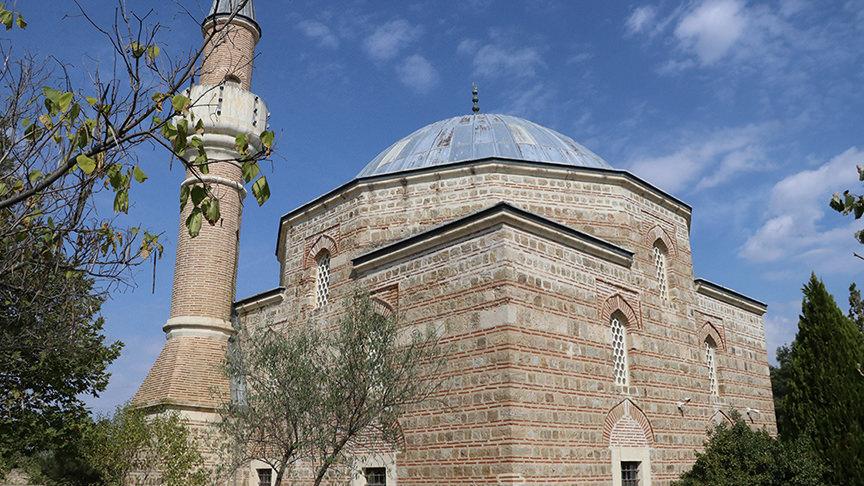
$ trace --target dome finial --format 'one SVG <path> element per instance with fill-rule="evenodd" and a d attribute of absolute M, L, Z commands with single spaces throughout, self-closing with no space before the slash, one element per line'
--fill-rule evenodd
<path fill-rule="evenodd" d="M 472 111 L 474 114 L 479 113 L 480 110 L 479 105 L 479 91 L 476 83 L 472 83 L 472 104 L 473 102 Z"/>

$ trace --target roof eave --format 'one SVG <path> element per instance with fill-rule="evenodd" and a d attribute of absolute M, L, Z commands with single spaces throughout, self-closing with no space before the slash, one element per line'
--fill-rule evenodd
<path fill-rule="evenodd" d="M 578 167 L 559 163 L 529 161 L 496 157 L 486 158 L 455 162 L 448 164 L 356 178 L 343 184 L 328 192 L 284 214 L 280 219 L 277 233 L 276 252 L 277 260 L 280 260 L 283 227 L 288 220 L 327 200 L 332 199 L 360 185 L 394 179 L 409 177 L 422 174 L 457 169 L 490 162 L 498 162 L 526 167 L 550 168 L 560 170 L 570 170 L 574 172 L 590 172 L 622 177 L 648 190 L 662 200 L 668 201 L 670 206 L 677 207 L 679 211 L 686 219 L 689 227 L 692 208 L 686 203 L 627 171 L 622 170 L 588 167 Z"/>

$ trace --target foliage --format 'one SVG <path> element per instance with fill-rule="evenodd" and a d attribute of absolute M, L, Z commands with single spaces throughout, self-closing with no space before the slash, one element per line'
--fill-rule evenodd
<path fill-rule="evenodd" d="M 353 455 L 370 439 L 395 450 L 401 441 L 401 431 L 398 421 L 411 407 L 424 402 L 440 387 L 437 371 L 442 363 L 438 341 L 434 333 L 411 332 L 407 326 L 400 326 L 395 316 L 387 317 L 377 313 L 368 294 L 357 292 L 345 301 L 343 315 L 335 326 L 324 323 L 310 323 L 279 329 L 242 329 L 229 354 L 226 370 L 243 392 L 234 394 L 235 399 L 224 407 L 221 428 L 229 440 L 228 447 L 235 467 L 255 458 L 274 467 L 277 486 L 297 461 L 303 460 L 315 465 L 315 484 L 319 485 L 334 468 L 350 468 Z"/>
<path fill-rule="evenodd" d="M 782 443 L 772 437 L 764 430 L 752 430 L 736 411 L 731 415 L 732 425 L 722 423 L 709 433 L 709 437 L 704 452 L 697 453 L 697 459 L 691 470 L 682 475 L 681 479 L 672 484 L 678 486 L 820 486 L 825 484 L 821 479 L 825 468 L 806 442 Z"/>
<path fill-rule="evenodd" d="M 5 276 L 0 282 L 0 431 L 0 461 L 11 463 L 13 457 L 27 456 L 76 439 L 80 432 L 79 428 L 90 419 L 82 399 L 83 395 L 96 395 L 106 388 L 109 376 L 106 368 L 120 354 L 120 342 L 107 343 L 102 333 L 103 319 L 97 315 L 104 298 L 93 294 L 93 280 L 80 272 L 67 272 L 62 255 L 48 253 L 24 260 L 14 273 Z M 0 243 L 0 260 L 7 261 L 9 248 Z"/>
<path fill-rule="evenodd" d="M 775 408 L 775 414 L 778 431 L 781 435 L 787 429 L 787 415 L 786 406 L 787 402 L 781 398 L 788 395 L 791 368 L 790 361 L 790 347 L 785 345 L 777 348 L 776 355 L 778 366 L 769 365 L 771 382 Z"/>
<path fill-rule="evenodd" d="M 842 194 L 835 193 L 829 203 L 830 207 L 836 211 L 846 215 L 852 214 L 855 220 L 859 220 L 864 214 L 864 195 L 852 193 L 850 190 L 845 190 Z M 859 182 L 864 182 L 864 166 L 858 164 L 857 169 Z M 855 237 L 860 243 L 864 244 L 864 230 L 860 230 L 855 233 Z"/>
<path fill-rule="evenodd" d="M 796 338 L 788 349 L 777 357 L 781 368 L 774 374 L 782 379 L 780 386 L 775 385 L 775 400 L 781 418 L 779 431 L 784 441 L 811 440 L 814 448 L 825 460 L 829 470 L 829 479 L 832 484 L 864 484 L 864 376 L 859 369 L 864 361 L 864 341 L 852 321 L 844 315 L 819 279 L 813 274 L 803 290 L 804 296 Z"/>
<path fill-rule="evenodd" d="M 148 415 L 143 411 L 124 406 L 117 409 L 112 417 L 98 419 L 85 436 L 86 459 L 99 475 L 101 484 L 118 486 L 151 484 L 155 479 L 165 486 L 204 485 L 208 483 L 209 477 L 197 444 L 177 414 Z"/>
<path fill-rule="evenodd" d="M 848 316 L 862 333 L 864 333 L 864 301 L 860 292 L 855 283 L 851 283 L 849 289 L 850 294 L 849 297 L 849 311 Z"/>
<path fill-rule="evenodd" d="M 200 100 L 188 98 L 184 89 L 195 77 L 206 49 L 201 47 L 171 59 L 159 48 L 160 26 L 153 12 L 139 17 L 118 0 L 113 26 L 99 26 L 81 9 L 81 16 L 104 40 L 93 49 L 112 52 L 115 62 L 70 67 L 58 59 L 18 52 L 14 41 L 0 39 L 3 62 L 0 70 L 0 356 L 0 469 L 24 463 L 43 469 L 47 461 L 75 463 L 82 435 L 91 421 L 81 399 L 86 395 L 98 395 L 108 383 L 107 367 L 118 355 L 122 344 L 105 342 L 99 308 L 114 286 L 128 281 L 134 266 L 163 254 L 159 236 L 139 227 L 124 227 L 118 219 L 133 206 L 132 189 L 148 180 L 147 171 L 168 169 L 167 160 L 174 157 L 199 183 L 186 186 L 182 205 L 190 205 L 189 233 L 196 236 L 203 221 L 219 224 L 219 202 L 201 176 L 216 162 L 241 164 L 260 205 L 270 196 L 266 180 L 261 174 L 257 163 L 270 155 L 276 137 L 269 131 L 245 135 L 237 161 L 214 160 L 207 154 L 202 141 L 206 131 L 203 122 L 193 115 Z M 165 165 L 149 165 L 135 155 L 141 145 L 165 147 L 168 155 Z M 27 28 L 23 16 L 0 5 L 0 22 L 7 30 Z M 216 27 L 205 41 L 213 45 L 228 41 L 224 27 Z"/>

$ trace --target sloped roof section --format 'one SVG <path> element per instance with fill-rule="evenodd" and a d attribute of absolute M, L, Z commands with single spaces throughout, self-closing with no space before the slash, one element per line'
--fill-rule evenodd
<path fill-rule="evenodd" d="M 236 11 L 239 16 L 245 17 L 250 20 L 255 21 L 255 12 L 253 2 L 253 0 L 214 0 L 213 4 L 208 13 L 208 17 L 219 15 L 230 15 Z"/>
<path fill-rule="evenodd" d="M 170 405 L 198 409 L 215 410 L 219 408 L 229 395 L 229 384 L 221 365 L 225 359 L 228 345 L 222 340 L 199 337 L 185 336 L 168 339 L 158 358 L 132 400 L 132 404 L 137 408 L 144 408 Z"/>
<path fill-rule="evenodd" d="M 543 238 L 553 241 L 612 263 L 629 268 L 632 264 L 634 253 L 614 244 L 574 229 L 504 202 L 499 202 L 491 207 L 444 224 L 410 237 L 387 245 L 352 259 L 354 272 L 361 274 L 401 261 L 414 255 L 458 241 L 470 235 L 478 234 L 487 229 L 504 225 L 517 228 Z"/>

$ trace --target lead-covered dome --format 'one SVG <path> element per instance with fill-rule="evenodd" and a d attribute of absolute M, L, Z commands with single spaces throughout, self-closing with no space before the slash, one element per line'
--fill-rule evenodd
<path fill-rule="evenodd" d="M 494 157 L 535 162 L 546 162 L 573 166 L 612 169 L 610 165 L 594 153 L 565 135 L 527 120 L 513 116 L 493 114 L 475 114 L 451 118 L 427 125 L 395 143 L 382 152 L 359 173 L 358 178 L 443 165 L 458 162 Z"/>

